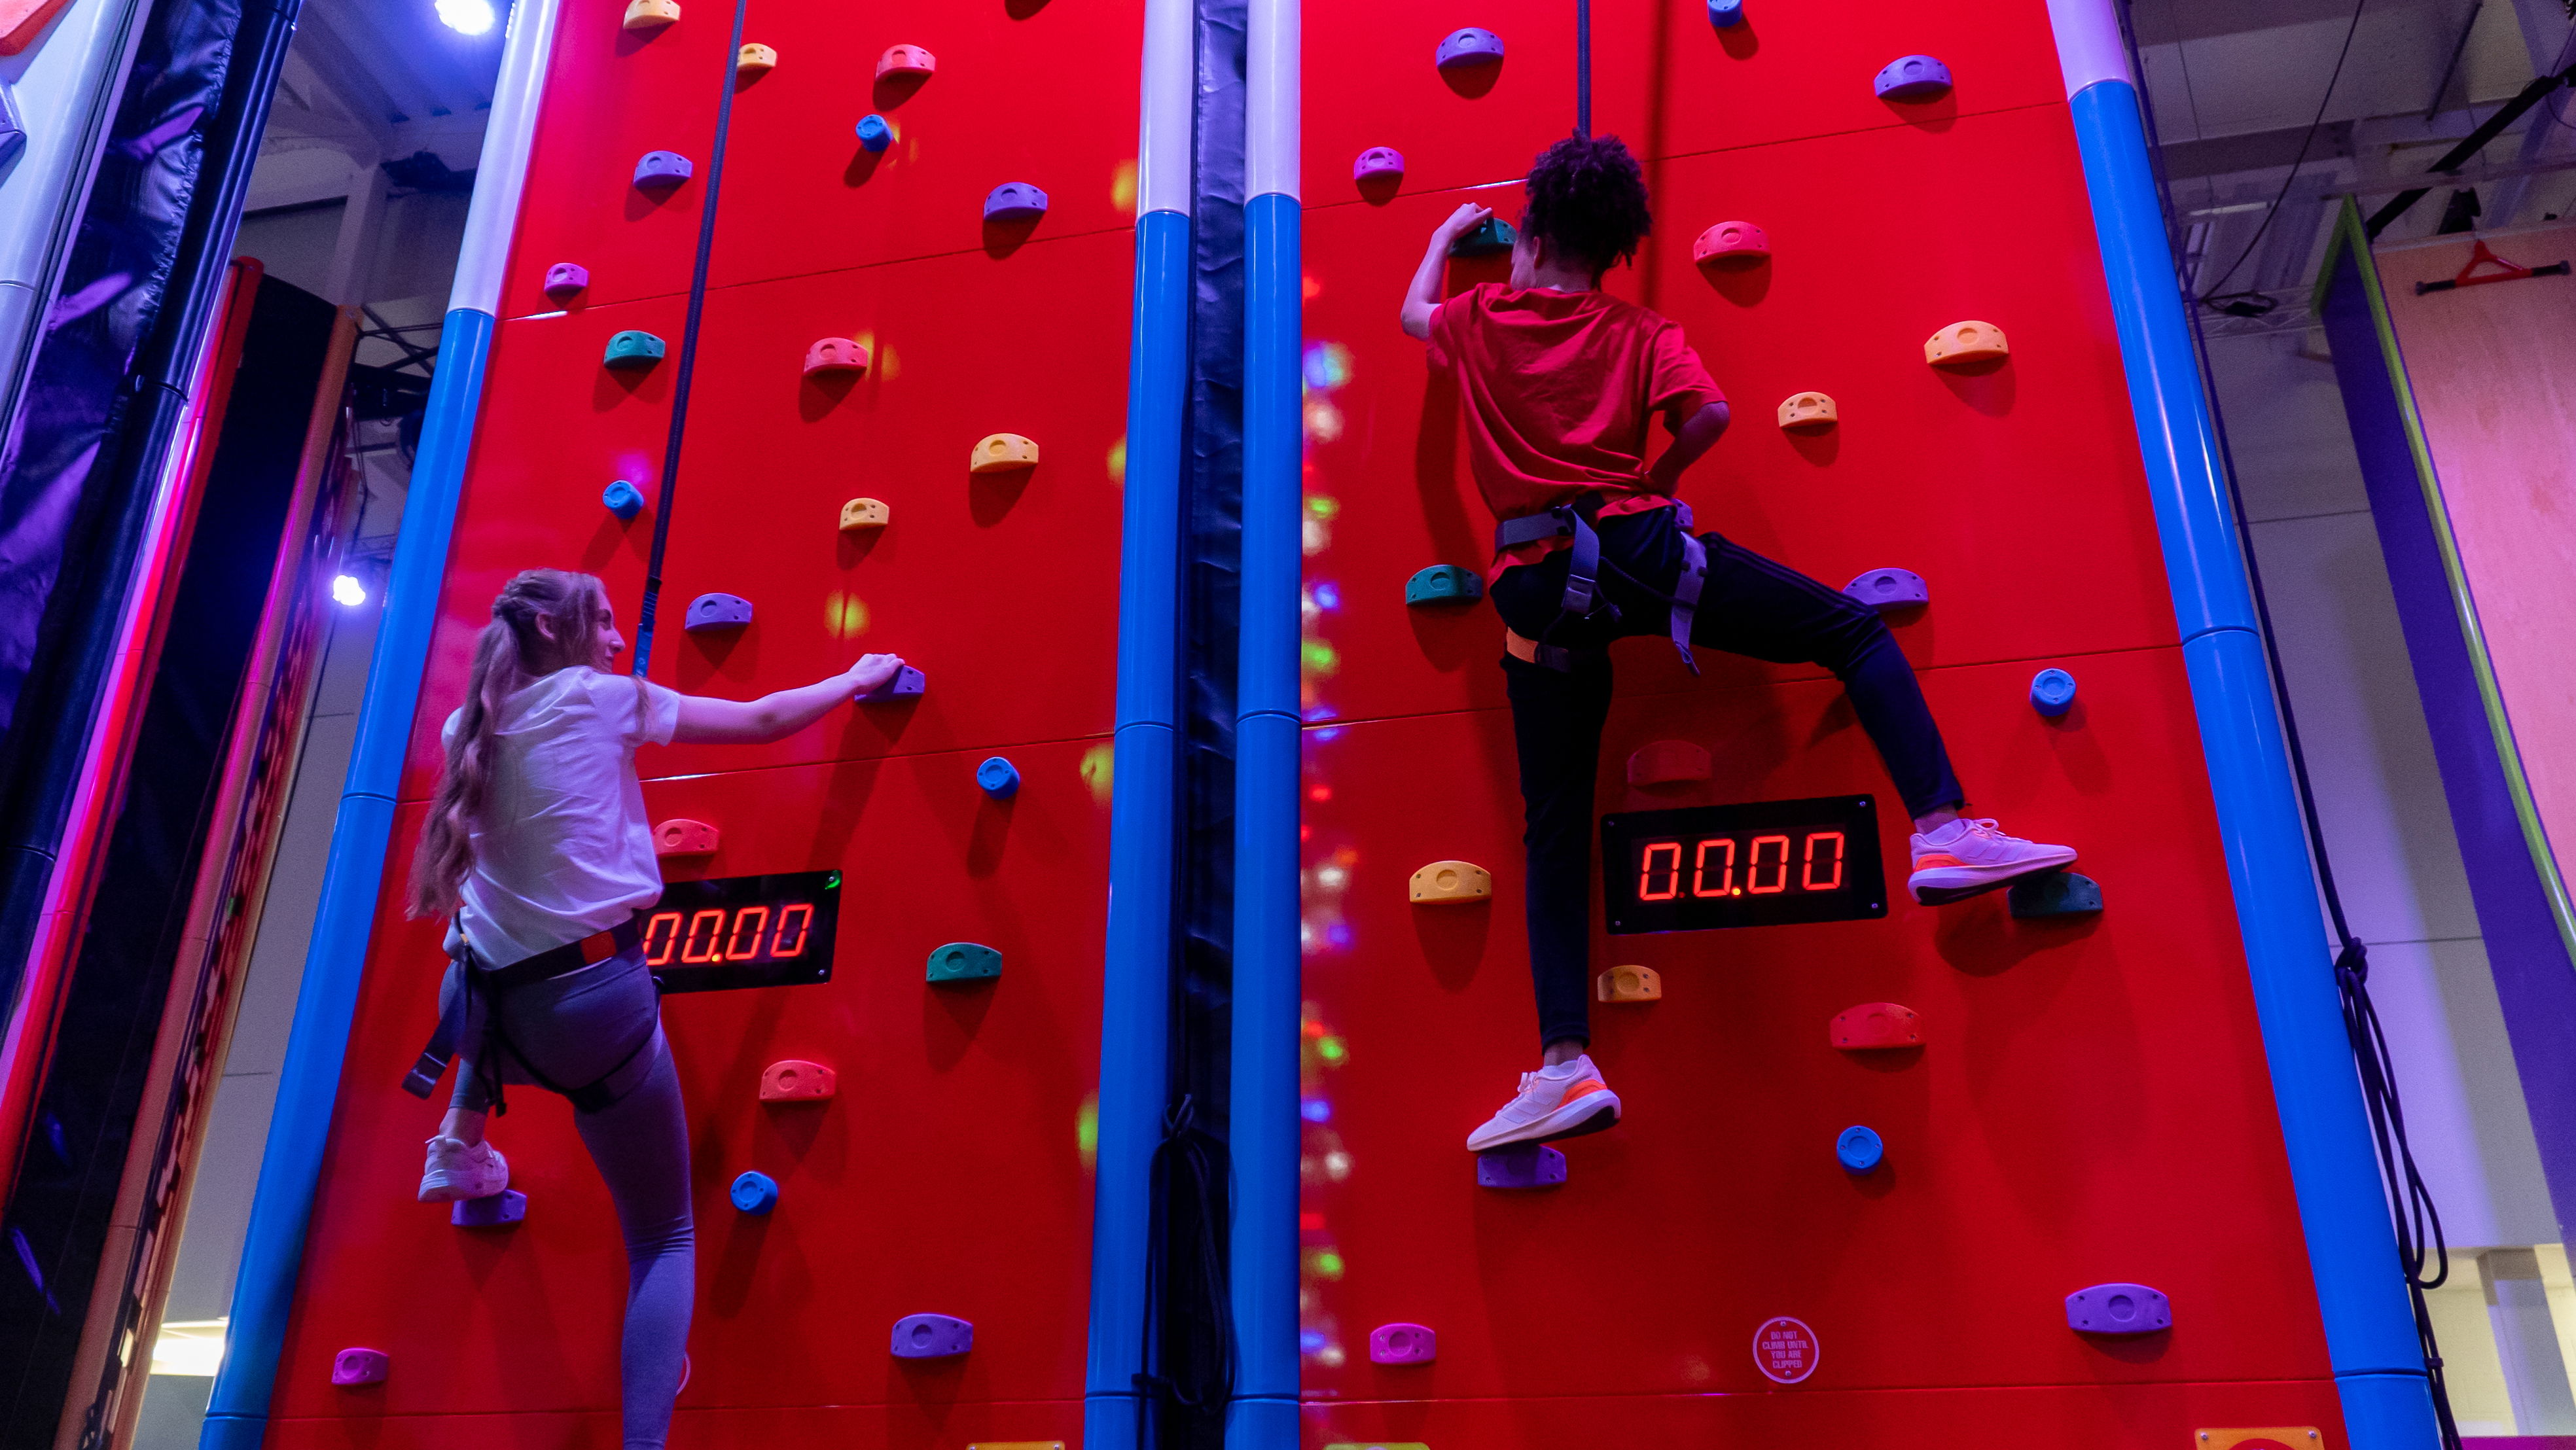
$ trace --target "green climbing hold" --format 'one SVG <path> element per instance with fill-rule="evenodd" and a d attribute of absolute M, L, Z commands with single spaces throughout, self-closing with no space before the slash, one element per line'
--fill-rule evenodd
<path fill-rule="evenodd" d="M 926 978 L 931 983 L 967 982 L 998 979 L 1002 969 L 1002 956 L 998 950 L 973 942 L 957 942 L 939 946 L 929 955 Z"/>
<path fill-rule="evenodd" d="M 2023 880 L 2009 888 L 2007 900 L 2011 917 L 2022 918 L 2098 913 L 2105 908 L 2099 883 L 2080 873 L 2061 871 Z"/>
<path fill-rule="evenodd" d="M 1405 599 L 1408 606 L 1469 602 L 1483 597 L 1483 582 L 1477 574 L 1460 566 L 1443 564 L 1422 569 L 1407 581 Z"/>
<path fill-rule="evenodd" d="M 603 360 L 604 365 L 610 368 L 634 368 L 649 367 L 665 357 L 665 344 L 660 337 L 638 329 L 615 333 L 608 342 Z"/>
<path fill-rule="evenodd" d="M 1480 256 L 1511 251 L 1518 238 L 1513 228 L 1498 215 L 1489 215 L 1474 230 L 1458 238 L 1450 249 L 1450 255 L 1456 257 Z"/>

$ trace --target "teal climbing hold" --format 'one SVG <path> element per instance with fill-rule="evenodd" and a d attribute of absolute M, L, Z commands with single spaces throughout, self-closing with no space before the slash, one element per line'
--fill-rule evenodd
<path fill-rule="evenodd" d="M 1510 251 L 1517 241 L 1517 232 L 1498 215 L 1489 215 L 1475 229 L 1457 239 L 1450 249 L 1450 256 L 1461 257 L 1488 255 Z"/>
<path fill-rule="evenodd" d="M 998 950 L 973 942 L 955 942 L 938 947 L 929 955 L 926 978 L 929 983 L 971 982 L 996 979 L 1001 975 L 1002 957 Z"/>
<path fill-rule="evenodd" d="M 666 349 L 663 340 L 649 331 L 627 330 L 616 333 L 608 340 L 603 359 L 604 366 L 614 369 L 649 368 L 664 358 Z"/>
<path fill-rule="evenodd" d="M 2016 918 L 2028 918 L 2095 913 L 2105 908 L 2099 883 L 2080 873 L 2061 871 L 2023 880 L 2009 888 L 2007 899 L 2010 915 Z"/>
<path fill-rule="evenodd" d="M 1445 564 L 1428 567 L 1417 572 L 1406 583 L 1405 600 L 1408 606 L 1470 602 L 1483 597 L 1483 581 L 1476 573 L 1459 566 Z"/>

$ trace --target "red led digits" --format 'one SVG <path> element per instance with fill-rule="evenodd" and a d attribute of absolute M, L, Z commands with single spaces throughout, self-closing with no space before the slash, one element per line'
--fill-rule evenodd
<path fill-rule="evenodd" d="M 761 954 L 762 936 L 768 925 L 770 910 L 764 905 L 741 908 L 734 916 L 732 927 L 726 938 L 725 959 L 737 961 L 748 960 Z"/>
<path fill-rule="evenodd" d="M 1787 835 L 1756 836 L 1751 842 L 1747 878 L 1747 891 L 1752 894 L 1774 894 L 1787 890 L 1789 877 L 1790 839 Z M 1762 885 L 1761 874 L 1765 866 L 1762 859 L 1765 846 L 1776 845 L 1780 855 L 1774 864 L 1778 874 L 1769 886 Z"/>
<path fill-rule="evenodd" d="M 1681 848 L 1679 842 L 1655 842 L 1647 845 L 1643 850 L 1638 892 L 1639 899 L 1645 901 L 1672 900 L 1679 894 Z M 1656 856 L 1668 851 L 1670 855 L 1664 866 L 1666 884 L 1660 892 L 1651 888 L 1657 871 Z"/>
<path fill-rule="evenodd" d="M 642 938 L 646 953 L 646 965 L 650 968 L 660 968 L 670 961 L 678 940 L 682 915 L 678 912 L 660 912 L 649 919 Z"/>
<path fill-rule="evenodd" d="M 1721 837 L 1700 840 L 1695 853 L 1693 892 L 1694 897 L 1720 897 L 1737 894 L 1732 879 L 1737 857 L 1736 843 L 1732 838 Z M 1719 884 L 1713 889 L 1708 886 L 1706 879 L 1709 853 L 1713 847 L 1723 847 L 1724 855 Z"/>
<path fill-rule="evenodd" d="M 778 924 L 771 948 L 772 959 L 782 960 L 791 959 L 801 954 L 807 945 L 814 908 L 810 903 L 798 903 L 780 908 Z"/>
<path fill-rule="evenodd" d="M 1844 873 L 1845 835 L 1838 831 L 1813 833 L 1807 837 L 1804 850 L 1803 889 L 1811 891 L 1829 891 L 1841 888 Z M 1830 878 L 1820 883 L 1817 879 L 1819 846 L 1830 843 Z"/>
<path fill-rule="evenodd" d="M 689 918 L 680 953 L 680 961 L 685 964 L 710 964 L 721 960 L 721 946 L 728 913 L 720 908 L 698 911 Z"/>

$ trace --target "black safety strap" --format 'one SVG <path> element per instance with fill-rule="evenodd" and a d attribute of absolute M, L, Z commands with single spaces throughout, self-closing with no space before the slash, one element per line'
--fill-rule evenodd
<path fill-rule="evenodd" d="M 1602 558 L 1600 539 L 1586 510 L 1596 514 L 1602 500 L 1589 493 L 1579 501 L 1554 507 L 1543 513 L 1499 521 L 1494 541 L 1498 551 L 1570 536 L 1568 576 L 1559 615 L 1534 643 L 1535 663 L 1560 672 L 1571 671 L 1578 653 L 1546 642 L 1567 619 L 1584 620 L 1604 611 L 1615 622 L 1619 610 L 1599 595 L 1599 574 L 1607 567 L 1641 589 L 1670 603 L 1669 634 L 1684 664 L 1696 676 L 1699 672 L 1689 644 L 1696 610 L 1706 580 L 1706 546 L 1690 532 L 1694 521 L 1688 504 L 1675 501 L 1685 558 L 1673 593 L 1656 589 Z"/>
<path fill-rule="evenodd" d="M 507 1107 L 499 1064 L 501 1052 L 518 1062 L 538 1085 L 569 1099 L 577 1111 L 597 1112 L 617 1100 L 605 1087 L 651 1043 L 659 1021 L 613 1067 L 589 1084 L 568 1089 L 552 1081 L 510 1043 L 501 1025 L 501 1004 L 508 991 L 596 965 L 633 950 L 641 939 L 637 917 L 616 926 L 495 970 L 480 968 L 468 943 L 460 960 L 460 991 L 443 1012 L 420 1056 L 402 1081 L 403 1089 L 415 1097 L 428 1098 L 454 1058 L 471 1015 L 471 999 L 478 990 L 485 994 L 485 1042 L 476 1060 L 492 1068 L 489 1079 L 493 1113 L 506 1115 Z"/>

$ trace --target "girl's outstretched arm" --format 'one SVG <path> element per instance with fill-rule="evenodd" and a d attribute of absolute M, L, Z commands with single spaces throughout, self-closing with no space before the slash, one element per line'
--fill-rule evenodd
<path fill-rule="evenodd" d="M 764 743 L 781 739 L 810 725 L 838 705 L 893 678 L 903 666 L 902 657 L 891 654 L 869 654 L 859 659 L 848 671 L 807 686 L 775 692 L 755 700 L 739 701 L 683 695 L 674 736 L 675 742 L 735 743 Z"/>
<path fill-rule="evenodd" d="M 1403 331 L 1418 340 L 1429 339 L 1432 316 L 1442 301 L 1440 293 L 1449 248 L 1460 237 L 1480 224 L 1492 211 L 1488 208 L 1469 203 L 1461 206 L 1433 232 L 1422 260 L 1410 283 L 1400 314 Z"/>

